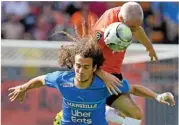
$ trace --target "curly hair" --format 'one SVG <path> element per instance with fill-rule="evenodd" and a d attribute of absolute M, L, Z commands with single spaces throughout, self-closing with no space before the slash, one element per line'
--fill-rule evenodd
<path fill-rule="evenodd" d="M 75 46 L 73 45 L 67 45 L 65 46 L 61 46 L 58 50 L 58 61 L 60 65 L 60 66 L 65 67 L 70 69 L 73 68 L 74 61 L 75 51 Z"/>
<path fill-rule="evenodd" d="M 74 62 L 75 55 L 79 55 L 85 58 L 91 58 L 93 61 L 93 66 L 95 66 L 96 65 L 98 69 L 99 67 L 103 65 L 104 59 L 102 52 L 102 51 L 98 45 L 96 39 L 93 38 L 92 35 L 87 35 L 83 37 L 76 37 L 76 38 L 67 33 L 63 31 L 59 32 L 62 33 L 68 37 L 71 38 L 74 43 L 72 45 L 68 45 L 60 47 L 58 51 L 59 58 L 58 56 L 58 58 L 60 66 L 64 66 L 71 69 L 72 68 L 75 61 Z"/>

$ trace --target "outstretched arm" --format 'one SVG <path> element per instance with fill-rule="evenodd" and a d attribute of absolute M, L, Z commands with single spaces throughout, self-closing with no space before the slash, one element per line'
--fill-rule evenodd
<path fill-rule="evenodd" d="M 44 78 L 45 80 L 45 75 L 44 75 L 42 76 L 41 76 L 34 78 L 26 83 L 25 84 L 10 88 L 9 89 L 10 92 L 8 96 L 10 97 L 11 102 L 17 99 L 20 99 L 21 102 L 23 102 L 25 95 L 25 94 L 28 90 L 40 87 L 45 85 Z"/>
<path fill-rule="evenodd" d="M 130 93 L 137 96 L 149 98 L 154 99 L 161 103 L 173 106 L 174 104 L 175 106 L 175 103 L 173 95 L 169 92 L 164 93 L 160 94 L 158 94 L 151 90 L 143 86 L 139 85 L 132 85 L 131 88 Z M 169 102 L 166 101 L 168 100 Z"/>
<path fill-rule="evenodd" d="M 137 96 L 149 98 L 155 99 L 156 98 L 158 94 L 147 88 L 143 86 L 139 85 L 131 85 L 131 89 L 130 93 Z"/>
<path fill-rule="evenodd" d="M 133 35 L 135 39 L 145 46 L 147 51 L 149 52 L 149 56 L 151 57 L 151 61 L 152 61 L 156 60 L 157 62 L 158 58 L 154 49 L 151 42 L 145 33 L 144 29 L 140 26 L 139 27 L 131 28 L 132 32 Z"/>

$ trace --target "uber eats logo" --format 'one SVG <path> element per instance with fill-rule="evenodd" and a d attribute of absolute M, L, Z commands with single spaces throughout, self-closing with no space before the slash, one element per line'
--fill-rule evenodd
<path fill-rule="evenodd" d="M 83 111 L 75 110 L 71 110 L 71 114 L 72 114 L 71 116 L 71 120 L 74 122 L 80 123 L 91 124 L 92 124 L 91 113 L 92 112 Z"/>

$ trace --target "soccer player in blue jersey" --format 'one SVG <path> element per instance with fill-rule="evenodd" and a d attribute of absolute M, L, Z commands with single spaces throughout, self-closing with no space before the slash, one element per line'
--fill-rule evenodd
<path fill-rule="evenodd" d="M 18 99 L 21 101 L 23 101 L 25 93 L 29 90 L 35 88 L 41 87 L 45 85 L 49 87 L 55 88 L 60 92 L 63 97 L 62 107 L 63 111 L 63 117 L 61 121 L 61 125 L 106 125 L 108 124 L 105 117 L 105 110 L 106 98 L 110 96 L 110 94 L 107 89 L 107 88 L 101 79 L 94 74 L 95 71 L 100 68 L 103 63 L 104 59 L 102 52 L 95 42 L 89 38 L 81 39 L 80 38 L 80 42 L 76 42 L 73 47 L 75 51 L 71 51 L 67 52 L 63 47 L 59 50 L 61 57 L 59 60 L 60 64 L 64 62 L 66 66 L 73 66 L 75 71 L 57 71 L 44 75 L 36 77 L 24 84 L 19 86 L 14 87 L 9 89 L 10 93 L 9 95 L 11 101 Z M 123 93 L 127 93 L 131 90 L 127 80 L 122 80 L 122 86 L 118 87 L 118 91 Z M 73 53 L 75 56 L 68 56 Z M 73 60 L 69 57 L 74 58 Z"/>

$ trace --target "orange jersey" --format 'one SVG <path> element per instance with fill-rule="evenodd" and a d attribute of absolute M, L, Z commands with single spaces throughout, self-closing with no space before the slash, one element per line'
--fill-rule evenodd
<path fill-rule="evenodd" d="M 117 52 L 113 53 L 111 49 L 106 46 L 104 42 L 104 36 L 103 38 L 104 31 L 107 27 L 109 25 L 115 22 L 121 22 L 118 19 L 118 14 L 120 11 L 120 7 L 117 7 L 110 9 L 105 12 L 99 19 L 96 23 L 94 27 L 94 31 L 96 34 L 97 39 L 99 40 L 98 42 L 101 49 L 102 49 L 105 60 L 105 61 L 102 67 L 101 68 L 105 71 L 109 72 L 110 73 L 121 73 L 121 66 L 124 58 L 125 52 Z"/>

